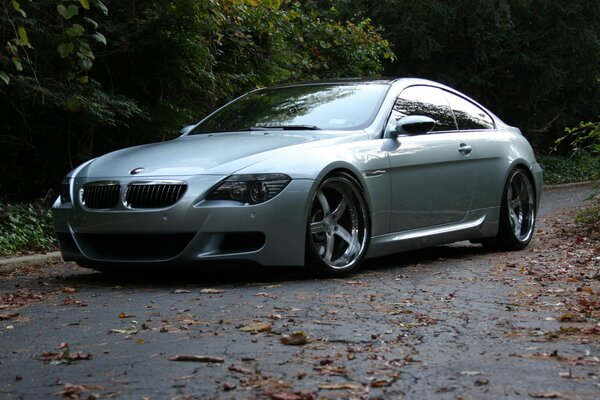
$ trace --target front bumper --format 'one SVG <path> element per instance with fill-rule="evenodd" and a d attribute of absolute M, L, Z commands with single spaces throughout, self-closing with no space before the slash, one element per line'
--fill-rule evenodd
<path fill-rule="evenodd" d="M 72 203 L 62 203 L 58 198 L 53 208 L 55 228 L 63 258 L 67 260 L 82 262 L 88 265 L 96 263 L 104 265 L 135 264 L 177 265 L 220 260 L 245 260 L 267 265 L 279 265 L 300 266 L 304 264 L 306 228 L 311 195 L 316 188 L 316 181 L 308 179 L 296 179 L 291 181 L 285 189 L 271 200 L 257 205 L 246 205 L 230 201 L 201 201 L 207 191 L 225 177 L 219 176 L 207 177 L 174 177 L 188 182 L 188 190 L 176 204 L 168 208 L 135 210 L 122 207 L 111 210 L 92 210 L 82 207 L 77 194 L 82 186 L 92 180 L 78 179 L 73 182 L 71 191 Z M 127 178 L 123 178 L 122 184 L 127 185 Z"/>

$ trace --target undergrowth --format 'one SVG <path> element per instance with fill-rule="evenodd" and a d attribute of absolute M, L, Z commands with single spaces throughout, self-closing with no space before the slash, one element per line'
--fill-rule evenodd
<path fill-rule="evenodd" d="M 10 204 L 0 203 L 0 256 L 16 255 L 31 252 L 41 252 L 53 250 L 57 249 L 57 245 L 54 234 L 51 211 L 49 207 L 35 203 L 22 203 Z"/>
<path fill-rule="evenodd" d="M 544 170 L 544 185 L 552 185 L 588 181 L 600 179 L 600 157 L 595 157 L 583 152 L 572 156 L 540 155 L 536 158 Z"/>

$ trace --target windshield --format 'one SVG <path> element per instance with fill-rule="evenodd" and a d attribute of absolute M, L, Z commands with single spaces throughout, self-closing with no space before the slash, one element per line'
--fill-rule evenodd
<path fill-rule="evenodd" d="M 201 122 L 190 134 L 197 134 L 268 129 L 352 130 L 365 128 L 371 123 L 390 85 L 377 83 L 361 83 L 359 84 L 314 84 L 264 89 L 252 92 L 227 105 Z"/>

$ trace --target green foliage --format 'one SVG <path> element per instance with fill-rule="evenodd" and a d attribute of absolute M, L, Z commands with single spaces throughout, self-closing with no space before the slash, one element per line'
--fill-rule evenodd
<path fill-rule="evenodd" d="M 9 117 L 0 119 L 0 146 L 4 149 L 3 162 L 0 166 L 0 194 L 8 198 L 33 198 L 46 195 L 47 190 L 58 183 L 65 172 L 87 159 L 118 148 L 175 137 L 180 127 L 193 123 L 229 99 L 254 88 L 293 80 L 375 75 L 382 72 L 381 60 L 394 58 L 390 46 L 367 18 L 344 20 L 336 10 L 319 11 L 310 4 L 278 0 L 157 0 L 150 2 L 133 2 L 126 0 L 60 0 L 38 0 L 17 5 L 4 3 L 8 10 L 0 16 L 1 40 L 8 45 L 0 58 L 0 114 Z"/>
<path fill-rule="evenodd" d="M 558 151 L 560 147 L 568 146 L 568 150 L 576 153 L 581 152 L 586 152 L 593 156 L 600 156 L 600 122 L 581 122 L 575 128 L 565 128 L 565 135 L 556 140 L 554 150 Z"/>
<path fill-rule="evenodd" d="M 56 249 L 57 245 L 54 235 L 50 208 L 36 203 L 22 204 L 8 204 L 0 203 L 0 256 L 4 256 L 13 255 L 25 252 L 36 252 L 47 251 Z"/>
<path fill-rule="evenodd" d="M 293 3 L 287 7 L 283 28 L 287 27 L 285 34 L 286 40 L 291 46 L 291 52 L 288 57 L 289 63 L 285 66 L 291 73 L 290 80 L 297 80 L 365 76 L 379 76 L 383 71 L 382 58 L 391 61 L 395 61 L 395 56 L 388 41 L 384 39 L 368 18 L 357 21 L 348 20 L 344 21 L 337 10 L 333 8 L 326 10 L 311 9 L 310 4 Z"/>
<path fill-rule="evenodd" d="M 600 158 L 592 156 L 585 152 L 581 152 L 570 157 L 551 155 L 546 155 L 538 156 L 538 161 L 544 170 L 544 184 L 551 185 L 587 181 L 600 179 Z"/>

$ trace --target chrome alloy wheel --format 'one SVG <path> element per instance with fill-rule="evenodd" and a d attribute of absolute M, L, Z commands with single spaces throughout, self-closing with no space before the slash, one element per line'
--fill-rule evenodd
<path fill-rule="evenodd" d="M 517 241 L 523 243 L 528 242 L 531 238 L 533 233 L 535 221 L 535 204 L 533 190 L 530 180 L 521 169 L 516 169 L 510 178 L 506 193 L 506 201 L 509 221 L 512 232 Z"/>
<path fill-rule="evenodd" d="M 340 273 L 348 272 L 358 266 L 366 251 L 369 234 L 369 225 L 366 205 L 362 194 L 353 178 L 344 174 L 339 174 L 326 179 L 319 187 L 313 199 L 309 216 L 308 237 L 313 253 L 322 264 L 321 269 L 326 271 Z"/>

